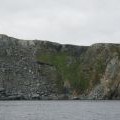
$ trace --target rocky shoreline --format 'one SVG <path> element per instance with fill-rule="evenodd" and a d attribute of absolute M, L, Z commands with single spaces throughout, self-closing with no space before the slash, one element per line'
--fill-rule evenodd
<path fill-rule="evenodd" d="M 22 40 L 0 34 L 0 100 L 80 100 L 84 99 L 87 100 L 104 100 L 109 99 L 120 100 L 120 44 L 108 44 L 100 43 L 89 46 L 62 45 L 60 44 L 47 41 L 33 40 Z"/>

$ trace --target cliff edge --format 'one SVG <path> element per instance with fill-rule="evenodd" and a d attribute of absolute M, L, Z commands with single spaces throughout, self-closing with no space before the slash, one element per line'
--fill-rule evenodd
<path fill-rule="evenodd" d="M 47 41 L 33 40 L 22 40 L 14 38 L 4 35 L 0 34 L 0 100 L 17 100 L 24 99 L 28 100 L 35 99 L 45 100 L 52 99 L 120 99 L 120 44 L 110 44 L 100 43 L 89 46 L 64 45 Z"/>

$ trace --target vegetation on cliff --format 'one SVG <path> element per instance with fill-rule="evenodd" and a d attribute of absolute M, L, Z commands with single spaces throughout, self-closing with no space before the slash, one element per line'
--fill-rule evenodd
<path fill-rule="evenodd" d="M 88 46 L 63 45 L 46 41 L 40 41 L 36 40 L 32 41 L 19 40 L 14 38 L 3 35 L 0 35 L 0 94 L 0 99 L 64 99 L 65 96 L 67 96 L 67 99 L 72 99 L 73 95 L 76 99 L 77 96 L 80 99 L 119 99 L 120 97 L 120 67 L 120 44 L 105 44 L 101 43 Z"/>

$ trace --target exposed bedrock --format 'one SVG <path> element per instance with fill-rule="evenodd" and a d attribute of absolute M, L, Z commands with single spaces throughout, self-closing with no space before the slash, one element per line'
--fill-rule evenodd
<path fill-rule="evenodd" d="M 120 99 L 120 44 L 106 44 L 100 43 L 89 46 L 84 46 L 64 45 L 56 43 L 46 41 L 34 40 L 22 40 L 14 38 L 1 34 L 0 37 L 0 100 L 19 100 L 23 99 L 27 100 L 36 99 L 44 100 L 59 99 Z"/>

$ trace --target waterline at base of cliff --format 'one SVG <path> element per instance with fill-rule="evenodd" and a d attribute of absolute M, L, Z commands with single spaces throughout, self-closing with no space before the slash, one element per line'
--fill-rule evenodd
<path fill-rule="evenodd" d="M 120 44 L 114 44 L 102 43 L 94 44 L 90 46 L 86 46 L 64 45 L 47 41 L 35 40 L 22 40 L 10 37 L 9 36 L 0 34 L 0 100 L 60 100 L 87 99 L 96 100 L 109 99 L 120 100 Z"/>

